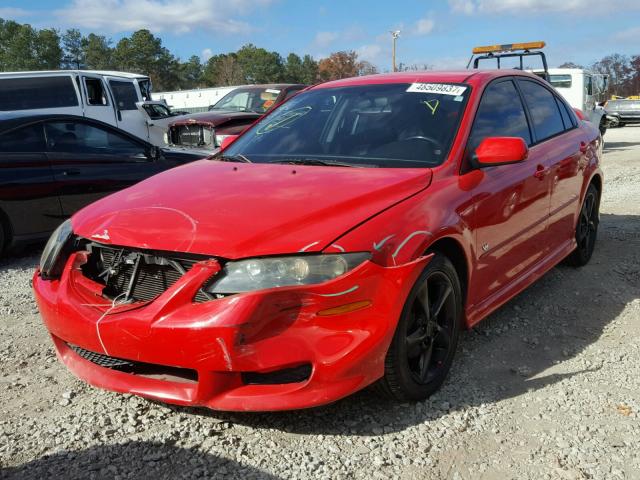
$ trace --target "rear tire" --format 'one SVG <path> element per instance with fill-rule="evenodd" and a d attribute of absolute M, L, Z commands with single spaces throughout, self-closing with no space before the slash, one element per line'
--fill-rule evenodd
<path fill-rule="evenodd" d="M 461 288 L 457 273 L 451 262 L 442 254 L 436 252 L 434 257 L 425 268 L 415 283 L 406 301 L 393 338 L 385 359 L 385 372 L 383 378 L 378 381 L 377 388 L 383 395 L 399 401 L 417 401 L 425 399 L 438 390 L 446 378 L 454 358 L 462 323 L 462 297 Z"/>
<path fill-rule="evenodd" d="M 599 221 L 599 206 L 600 200 L 598 191 L 594 185 L 590 184 L 585 195 L 576 226 L 575 237 L 577 243 L 577 247 L 567 258 L 567 263 L 572 266 L 579 267 L 586 265 L 589 261 L 593 253 L 595 246 Z"/>
<path fill-rule="evenodd" d="M 606 118 L 603 116 L 601 119 L 599 127 L 599 129 L 601 136 L 604 136 L 606 132 L 607 128 L 607 125 Z"/>

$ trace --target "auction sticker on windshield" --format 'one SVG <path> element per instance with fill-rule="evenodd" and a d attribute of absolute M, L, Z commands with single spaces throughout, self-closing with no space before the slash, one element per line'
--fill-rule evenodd
<path fill-rule="evenodd" d="M 463 86 L 450 84 L 430 83 L 413 83 L 407 88 L 406 92 L 428 93 L 441 94 L 456 96 L 460 96 L 465 92 L 467 87 Z"/>

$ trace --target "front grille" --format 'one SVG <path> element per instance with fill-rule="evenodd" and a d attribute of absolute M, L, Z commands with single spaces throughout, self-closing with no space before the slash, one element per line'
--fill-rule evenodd
<path fill-rule="evenodd" d="M 177 145 L 195 147 L 213 147 L 215 138 L 213 129 L 206 126 L 194 124 L 195 125 L 178 125 L 171 128 L 171 143 Z"/>
<path fill-rule="evenodd" d="M 197 373 L 195 370 L 161 365 L 142 362 L 126 360 L 90 351 L 75 345 L 67 343 L 68 347 L 81 357 L 101 367 L 151 378 L 182 382 L 193 383 L 197 382 Z"/>
<path fill-rule="evenodd" d="M 124 302 L 129 301 L 151 301 L 172 286 L 201 259 L 197 258 L 176 258 L 122 248 L 110 247 L 95 243 L 91 243 L 86 247 L 90 254 L 87 262 L 82 268 L 83 274 L 87 277 L 104 285 L 103 295 L 107 298 Z M 200 289 L 194 298 L 194 302 L 203 302 L 214 298 Z"/>

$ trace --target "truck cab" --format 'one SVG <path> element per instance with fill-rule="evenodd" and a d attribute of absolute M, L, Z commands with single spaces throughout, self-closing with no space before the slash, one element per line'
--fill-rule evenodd
<path fill-rule="evenodd" d="M 586 118 L 599 127 L 602 134 L 606 131 L 606 118 L 604 110 L 600 104 L 605 101 L 606 92 L 608 87 L 608 75 L 597 74 L 585 69 L 565 68 L 553 68 L 548 70 L 548 79 L 551 84 L 569 103 L 573 107 L 582 110 Z"/>

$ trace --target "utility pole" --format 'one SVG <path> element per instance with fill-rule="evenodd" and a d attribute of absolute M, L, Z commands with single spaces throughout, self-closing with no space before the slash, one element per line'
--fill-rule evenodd
<path fill-rule="evenodd" d="M 396 42 L 400 35 L 400 30 L 395 30 L 397 31 L 390 31 L 390 32 L 392 36 L 392 71 L 395 72 L 397 71 L 396 62 Z"/>

